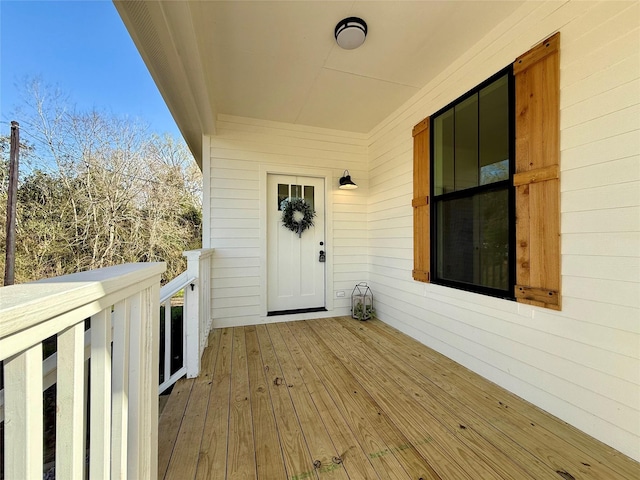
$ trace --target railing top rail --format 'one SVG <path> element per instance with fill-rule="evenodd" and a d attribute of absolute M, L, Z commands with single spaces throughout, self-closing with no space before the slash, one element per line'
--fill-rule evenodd
<path fill-rule="evenodd" d="M 161 288 L 160 293 L 160 303 L 163 303 L 188 285 L 196 281 L 197 277 L 193 276 L 188 276 L 188 272 L 185 271 L 173 279 L 168 283 Z"/>
<path fill-rule="evenodd" d="M 138 263 L 120 265 L 42 280 L 30 283 L 8 286 L 0 288 L 0 339 L 36 325 L 49 319 L 91 303 L 108 295 L 115 294 L 122 290 L 128 290 L 129 294 L 147 279 L 162 274 L 167 266 L 163 263 Z"/>

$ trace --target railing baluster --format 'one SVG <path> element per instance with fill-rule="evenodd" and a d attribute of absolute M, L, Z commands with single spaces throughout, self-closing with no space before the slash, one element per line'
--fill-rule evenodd
<path fill-rule="evenodd" d="M 85 360 L 84 376 L 83 395 L 83 418 L 84 418 L 82 434 L 83 444 L 86 452 L 89 448 L 87 441 L 89 433 L 90 423 L 90 416 L 89 405 L 90 393 L 89 389 L 90 383 L 89 381 L 90 377 L 90 360 Z"/>
<path fill-rule="evenodd" d="M 84 322 L 80 322 L 60 333 L 57 338 L 57 379 L 56 402 L 57 406 L 56 431 L 56 477 L 72 480 L 82 480 L 84 472 L 85 438 L 77 433 L 84 431 L 84 408 L 83 399 L 84 395 L 85 361 Z"/>
<path fill-rule="evenodd" d="M 90 478 L 110 479 L 110 471 L 111 443 L 110 439 L 111 429 L 111 328 L 110 307 L 91 317 L 91 349 L 90 410 L 91 414 L 90 423 Z"/>
<path fill-rule="evenodd" d="M 171 296 L 164 304 L 164 330 L 165 334 L 164 367 L 164 381 L 167 381 L 171 376 L 171 359 L 173 354 L 172 349 L 171 314 Z"/>
<path fill-rule="evenodd" d="M 143 478 L 156 479 L 158 470 L 158 457 L 157 453 L 158 439 L 158 402 L 157 389 L 159 382 L 158 364 L 159 360 L 159 325 L 157 321 L 157 313 L 159 309 L 159 296 L 160 286 L 157 282 L 145 291 L 146 309 L 144 318 L 145 338 L 145 348 L 144 365 L 145 376 L 143 397 L 146 412 L 144 430 L 148 434 L 145 438 L 144 451 L 145 470 Z"/>
<path fill-rule="evenodd" d="M 129 478 L 157 478 L 157 453 L 158 423 L 158 402 L 157 397 L 159 350 L 158 346 L 159 326 L 157 315 L 159 308 L 159 285 L 155 285 L 131 297 L 130 369 L 129 386 Z"/>
<path fill-rule="evenodd" d="M 141 436 L 145 433 L 140 430 L 140 416 L 144 413 L 142 412 L 141 387 L 140 382 L 141 378 L 142 336 L 142 330 L 141 319 L 143 307 L 142 306 L 142 293 L 140 292 L 130 297 L 130 341 L 129 364 L 129 403 L 128 407 L 129 415 L 129 422 L 128 441 L 129 451 L 128 474 L 129 478 L 138 478 L 139 466 L 141 453 L 140 448 Z"/>
<path fill-rule="evenodd" d="M 112 428 L 111 442 L 112 450 L 111 467 L 112 479 L 127 479 L 128 417 L 129 364 L 129 354 L 130 344 L 129 339 L 130 317 L 130 302 L 126 299 L 114 305 L 113 324 L 113 361 L 112 366 L 113 370 L 112 381 Z"/>
<path fill-rule="evenodd" d="M 5 479 L 26 479 L 41 478 L 43 469 L 43 430 L 42 345 L 39 343 L 6 360 L 4 366 L 5 398 L 5 418 L 13 421 L 5 421 Z"/>

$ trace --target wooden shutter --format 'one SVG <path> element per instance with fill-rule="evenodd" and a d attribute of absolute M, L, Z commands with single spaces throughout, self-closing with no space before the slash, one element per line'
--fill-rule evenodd
<path fill-rule="evenodd" d="M 430 138 L 429 134 L 430 118 L 427 117 L 413 128 L 414 147 L 413 152 L 413 197 L 412 202 L 414 226 L 414 268 L 412 274 L 415 281 L 430 282 L 430 208 L 429 204 L 430 184 Z"/>
<path fill-rule="evenodd" d="M 514 184 L 516 191 L 516 277 L 515 296 L 519 302 L 560 310 L 560 214 L 559 199 L 560 195 L 559 180 L 559 32 L 517 59 L 513 66 L 515 78 L 516 126 L 516 172 L 514 176 Z"/>

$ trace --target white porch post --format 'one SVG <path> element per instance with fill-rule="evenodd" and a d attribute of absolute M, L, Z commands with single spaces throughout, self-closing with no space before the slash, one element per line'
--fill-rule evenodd
<path fill-rule="evenodd" d="M 184 354 L 187 378 L 193 378 L 199 375 L 201 355 L 207 345 L 209 332 L 211 327 L 211 311 L 210 306 L 211 288 L 211 266 L 210 259 L 214 249 L 197 249 L 199 250 L 186 251 L 182 253 L 187 259 L 187 277 L 197 279 L 191 284 L 186 286 L 184 292 L 184 319 L 185 339 Z"/>

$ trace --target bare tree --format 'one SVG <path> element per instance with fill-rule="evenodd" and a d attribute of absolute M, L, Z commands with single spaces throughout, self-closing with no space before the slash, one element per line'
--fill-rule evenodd
<path fill-rule="evenodd" d="M 166 279 L 171 278 L 185 268 L 181 251 L 199 246 L 201 217 L 201 174 L 183 141 L 167 135 L 161 136 L 151 133 L 145 124 L 134 119 L 112 115 L 95 110 L 77 111 L 66 97 L 54 88 L 44 87 L 38 80 L 27 83 L 27 94 L 20 110 L 21 133 L 33 146 L 34 165 L 27 173 L 19 189 L 18 238 L 16 280 L 21 281 L 102 267 L 126 262 L 167 261 Z"/>

